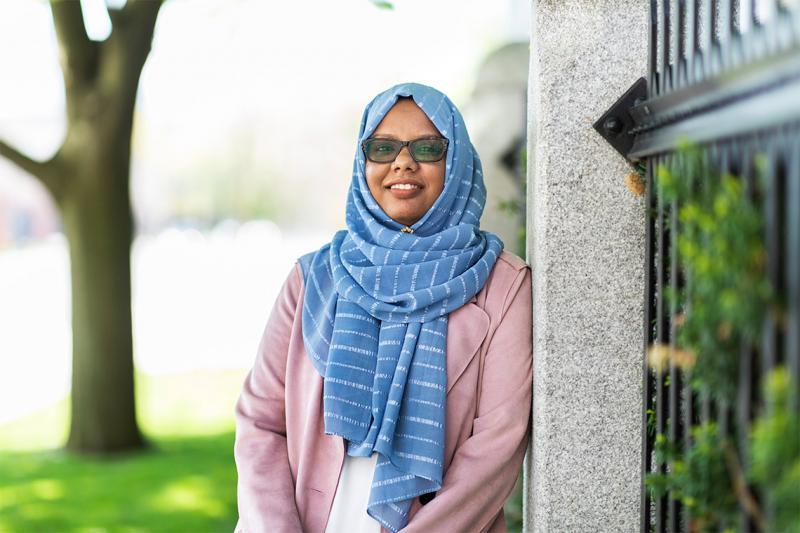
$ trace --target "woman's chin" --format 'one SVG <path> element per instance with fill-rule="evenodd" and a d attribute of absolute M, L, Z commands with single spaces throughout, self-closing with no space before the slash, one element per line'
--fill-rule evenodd
<path fill-rule="evenodd" d="M 411 226 L 421 218 L 424 213 L 424 210 L 417 208 L 408 209 L 413 206 L 391 206 L 396 208 L 384 209 L 389 216 L 395 221 L 406 226 Z"/>

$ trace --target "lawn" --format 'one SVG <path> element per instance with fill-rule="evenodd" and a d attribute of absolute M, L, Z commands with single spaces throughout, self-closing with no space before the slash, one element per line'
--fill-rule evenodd
<path fill-rule="evenodd" d="M 157 376 L 137 375 L 137 406 L 141 426 L 150 444 L 148 450 L 102 459 L 70 456 L 58 449 L 65 438 L 69 420 L 67 399 L 43 411 L 0 427 L 0 531 L 5 532 L 197 532 L 231 532 L 236 524 L 236 472 L 233 457 L 233 406 L 244 375 L 243 371 L 208 371 L 179 375 Z"/>
<path fill-rule="evenodd" d="M 110 460 L 102 460 L 70 457 L 60 452 L 5 452 L 0 459 L 0 470 L 3 474 L 0 484 L 0 530 L 12 532 L 100 531 L 231 532 L 236 523 L 236 474 L 231 453 L 234 437 L 232 432 L 213 436 L 155 439 L 151 449 Z"/>

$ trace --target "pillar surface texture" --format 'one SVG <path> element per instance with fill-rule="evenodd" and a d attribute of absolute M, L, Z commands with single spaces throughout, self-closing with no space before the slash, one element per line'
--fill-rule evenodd
<path fill-rule="evenodd" d="M 525 465 L 525 532 L 634 532 L 640 529 L 642 386 L 645 237 L 644 201 L 626 188 L 625 176 L 632 170 L 622 157 L 593 130 L 592 123 L 638 78 L 647 72 L 647 2 L 643 0 L 533 0 L 528 120 L 529 163 L 528 174 L 528 256 L 533 269 L 534 359 L 533 433 Z"/>

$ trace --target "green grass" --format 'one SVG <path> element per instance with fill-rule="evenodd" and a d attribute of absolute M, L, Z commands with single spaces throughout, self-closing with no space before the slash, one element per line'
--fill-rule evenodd
<path fill-rule="evenodd" d="M 156 439 L 149 450 L 107 460 L 73 457 L 59 451 L 4 453 L 0 459 L 0 470 L 3 474 L 0 484 L 0 531 L 20 532 L 29 531 L 158 531 L 191 532 L 232 531 L 236 521 L 236 473 L 232 456 L 233 432 L 218 435 L 175 439 Z"/>
<path fill-rule="evenodd" d="M 233 407 L 244 376 L 242 370 L 163 376 L 136 375 L 138 419 L 150 445 L 149 449 L 105 459 L 72 456 L 59 449 L 66 437 L 69 419 L 67 398 L 44 410 L 0 427 L 0 532 L 224 532 L 232 531 L 236 522 L 236 472 L 233 457 Z"/>

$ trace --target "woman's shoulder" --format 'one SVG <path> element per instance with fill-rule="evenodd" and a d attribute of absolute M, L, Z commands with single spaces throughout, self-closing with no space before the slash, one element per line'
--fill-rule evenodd
<path fill-rule="evenodd" d="M 530 270 L 529 265 L 521 258 L 515 254 L 504 250 L 500 255 L 491 271 L 487 280 L 486 285 L 495 288 L 501 286 L 509 288 L 515 284 L 514 281 L 527 277 Z"/>
<path fill-rule="evenodd" d="M 518 272 L 529 267 L 529 265 L 521 258 L 515 254 L 506 250 L 503 250 L 498 258 L 492 273 L 492 275 L 496 275 L 494 271 L 499 267 L 501 271 L 506 270 L 510 272 Z"/>
<path fill-rule="evenodd" d="M 498 258 L 484 286 L 477 296 L 478 303 L 494 321 L 502 319 L 513 302 L 518 300 L 515 296 L 521 291 L 530 291 L 531 285 L 530 267 L 524 260 L 515 254 L 504 250 Z"/>
<path fill-rule="evenodd" d="M 320 248 L 307 253 L 299 257 L 296 262 L 300 273 L 304 280 L 308 273 L 313 267 L 315 260 L 323 259 L 327 256 L 327 252 L 331 245 L 330 241 Z"/>

